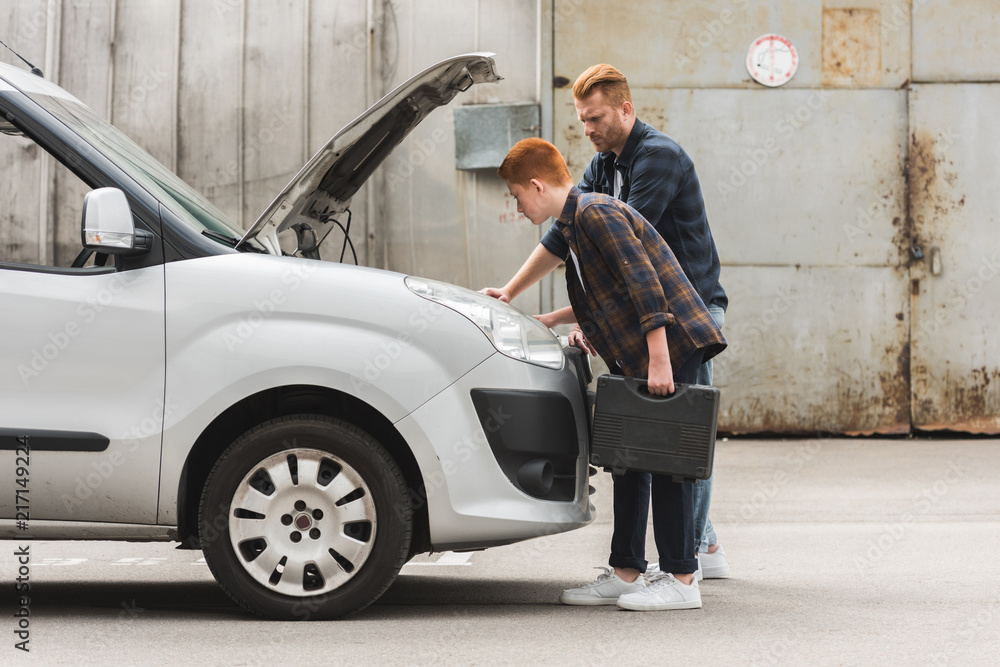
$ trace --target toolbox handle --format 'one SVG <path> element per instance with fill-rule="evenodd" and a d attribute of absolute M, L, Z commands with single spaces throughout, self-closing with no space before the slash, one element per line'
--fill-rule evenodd
<path fill-rule="evenodd" d="M 682 395 L 687 389 L 689 385 L 675 382 L 675 391 L 667 396 L 656 395 L 649 393 L 647 380 L 638 378 L 625 377 L 626 385 L 634 395 L 646 400 L 659 401 L 668 400 L 676 398 Z"/>

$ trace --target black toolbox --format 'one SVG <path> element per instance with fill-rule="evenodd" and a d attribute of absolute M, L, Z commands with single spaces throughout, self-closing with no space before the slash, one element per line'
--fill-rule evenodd
<path fill-rule="evenodd" d="M 665 398 L 647 393 L 645 380 L 603 374 L 597 381 L 596 404 L 593 421 L 590 457 L 591 464 L 618 474 L 631 470 L 669 475 L 676 481 L 690 481 L 709 478 L 712 473 L 720 393 L 717 388 L 699 385 L 675 384 L 675 393 Z"/>

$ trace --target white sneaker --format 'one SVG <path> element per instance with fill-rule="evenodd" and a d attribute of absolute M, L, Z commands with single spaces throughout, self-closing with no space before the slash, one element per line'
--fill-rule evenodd
<path fill-rule="evenodd" d="M 698 583 L 695 579 L 691 585 L 686 585 L 677 580 L 671 573 L 661 573 L 649 579 L 646 587 L 633 593 L 621 595 L 616 603 L 618 607 L 629 610 L 646 611 L 702 608 L 702 603 Z"/>
<path fill-rule="evenodd" d="M 659 567 L 657 563 L 649 563 L 645 575 L 647 580 L 660 572 Z M 700 582 L 704 577 L 700 557 L 698 563 L 698 569 L 695 574 L 695 579 Z"/>
<path fill-rule="evenodd" d="M 723 548 L 720 544 L 718 548 L 714 553 L 699 553 L 699 565 L 705 579 L 727 578 L 730 573 L 730 568 Z"/>
<path fill-rule="evenodd" d="M 620 596 L 642 590 L 645 586 L 645 579 L 641 573 L 632 584 L 620 579 L 611 569 L 600 567 L 603 572 L 594 582 L 578 588 L 564 590 L 560 598 L 561 603 L 569 605 L 611 605 L 616 604 Z"/>

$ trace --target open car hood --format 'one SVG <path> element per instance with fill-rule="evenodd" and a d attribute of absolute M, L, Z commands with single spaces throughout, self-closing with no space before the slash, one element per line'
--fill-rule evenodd
<path fill-rule="evenodd" d="M 314 155 L 268 207 L 241 239 L 237 247 L 254 238 L 276 254 L 281 254 L 277 238 L 279 232 L 294 227 L 299 236 L 301 251 L 303 239 L 324 235 L 328 226 L 335 223 L 334 218 L 348 208 L 352 197 L 388 155 L 431 111 L 452 101 L 456 95 L 479 83 L 500 81 L 491 53 L 472 53 L 454 57 L 437 63 L 403 83 L 338 132 Z"/>

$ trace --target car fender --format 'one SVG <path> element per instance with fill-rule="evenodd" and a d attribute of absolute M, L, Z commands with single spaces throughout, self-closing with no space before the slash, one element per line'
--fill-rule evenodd
<path fill-rule="evenodd" d="M 309 385 L 340 391 L 364 402 L 395 424 L 497 351 L 485 335 L 464 316 L 409 292 L 401 274 L 300 259 L 240 253 L 167 264 L 166 379 L 160 522 L 169 521 L 177 503 L 177 483 L 193 444 L 218 415 L 249 396 L 278 387 Z"/>

